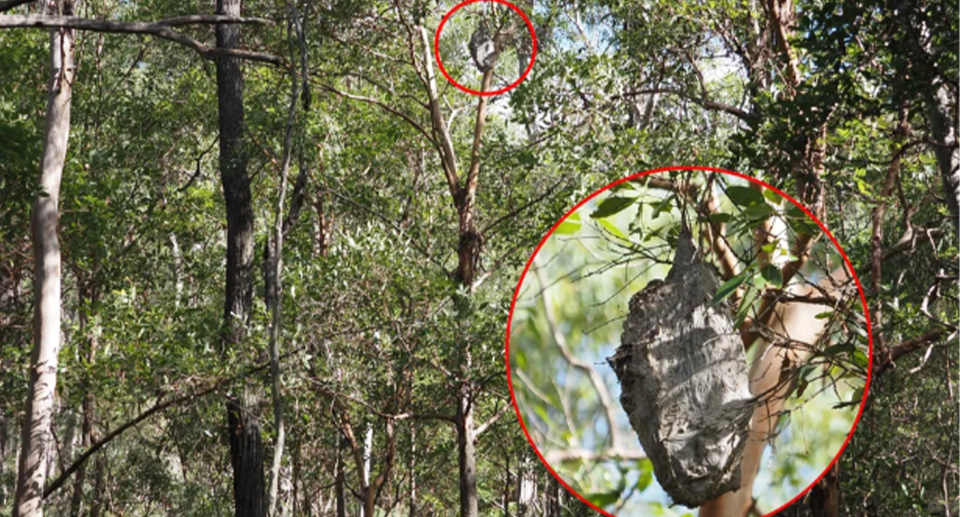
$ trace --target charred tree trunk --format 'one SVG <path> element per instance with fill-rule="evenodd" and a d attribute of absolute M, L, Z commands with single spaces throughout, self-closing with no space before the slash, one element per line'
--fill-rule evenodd
<path fill-rule="evenodd" d="M 21 448 L 13 513 L 13 517 L 43 517 L 43 492 L 47 471 L 47 455 L 56 384 L 57 354 L 61 337 L 61 262 L 58 235 L 58 200 L 69 135 L 73 77 L 74 31 L 62 28 L 51 30 L 49 95 L 46 116 L 46 129 L 43 146 L 40 183 L 42 191 L 33 204 L 31 221 L 35 266 L 34 295 L 34 345 L 32 353 L 28 391 L 21 434 Z M 50 15 L 73 15 L 73 4 L 70 0 L 50 3 Z"/>
<path fill-rule="evenodd" d="M 227 259 L 222 352 L 242 346 L 252 301 L 254 243 L 254 218 L 251 202 L 250 180 L 247 172 L 243 138 L 244 125 L 243 80 L 239 59 L 224 57 L 217 60 L 217 73 L 220 143 L 220 169 L 226 206 L 227 224 Z M 234 474 L 235 516 L 240 517 L 261 517 L 265 516 L 264 479 L 264 453 L 258 413 L 260 399 L 259 388 L 248 382 L 240 397 L 231 397 L 227 404 L 232 466 Z M 238 25 L 221 24 L 216 27 L 217 46 L 221 48 L 238 48 L 240 44 L 240 29 Z M 217 0 L 216 14 L 240 17 L 241 0 Z"/>

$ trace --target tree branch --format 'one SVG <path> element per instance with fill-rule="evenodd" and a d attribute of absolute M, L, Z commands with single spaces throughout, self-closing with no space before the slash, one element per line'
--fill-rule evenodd
<path fill-rule="evenodd" d="M 888 369 L 895 366 L 896 361 L 906 355 L 919 349 L 924 345 L 934 342 L 941 338 L 945 333 L 945 329 L 937 329 L 928 332 L 922 335 L 905 341 L 898 345 L 892 347 L 881 357 L 875 370 L 874 379 L 875 380 Z"/>
<path fill-rule="evenodd" d="M 437 146 L 436 140 L 426 131 L 424 127 L 411 118 L 410 116 L 378 99 L 370 97 L 356 95 L 344 92 L 324 83 L 317 81 L 313 81 L 320 87 L 343 98 L 365 102 L 375 105 L 388 112 L 402 118 L 422 134 L 435 146 Z"/>
<path fill-rule="evenodd" d="M 648 458 L 643 451 L 635 450 L 609 449 L 601 452 L 581 449 L 570 449 L 568 450 L 555 450 L 547 451 L 545 455 L 548 464 L 555 465 L 562 462 L 571 461 L 613 461 L 617 460 L 634 461 Z"/>
<path fill-rule="evenodd" d="M 420 27 L 427 81 L 426 81 L 432 125 L 437 138 L 438 149 L 451 195 L 455 200 L 460 190 L 459 181 L 457 174 L 457 162 L 451 136 L 442 116 L 436 86 L 436 80 L 433 67 L 433 62 L 430 43 L 426 28 Z"/>
<path fill-rule="evenodd" d="M 497 422 L 503 415 L 507 413 L 508 409 L 512 408 L 512 405 L 508 404 L 504 404 L 493 416 L 481 425 L 476 428 L 473 433 L 475 437 L 478 437 L 491 426 Z"/>
<path fill-rule="evenodd" d="M 150 35 L 178 43 L 192 49 L 205 59 L 215 59 L 219 57 L 234 57 L 254 61 L 265 62 L 280 66 L 284 64 L 283 58 L 274 55 L 238 49 L 212 48 L 195 39 L 175 31 L 171 27 L 193 24 L 215 24 L 230 23 L 253 24 L 271 24 L 269 20 L 258 18 L 249 18 L 215 15 L 198 15 L 178 17 L 156 22 L 123 22 L 107 20 L 99 20 L 68 16 L 26 15 L 2 15 L 0 19 L 0 29 L 9 28 L 70 28 L 95 32 L 112 33 L 125 33 Z"/>
<path fill-rule="evenodd" d="M 35 0 L 8 0 L 0 2 L 0 12 L 4 12 L 24 4 L 32 3 Z"/>
<path fill-rule="evenodd" d="M 751 122 L 755 121 L 760 117 L 756 114 L 731 105 L 711 100 L 705 96 L 699 97 L 690 94 L 675 88 L 649 88 L 645 89 L 633 90 L 611 97 L 611 101 L 621 98 L 641 95 L 658 94 L 666 94 L 675 95 L 695 103 L 706 109 L 723 112 L 734 116 L 746 122 Z"/>
<path fill-rule="evenodd" d="M 215 391 L 233 378 L 228 379 L 222 379 L 208 388 L 163 402 L 159 402 L 133 419 L 123 424 L 106 435 L 83 453 L 64 471 L 44 489 L 43 497 L 47 498 L 64 484 L 68 478 L 84 464 L 86 460 L 123 432 L 145 420 L 154 414 L 181 403 L 202 397 Z"/>
<path fill-rule="evenodd" d="M 564 335 L 560 331 L 554 313 L 552 303 L 544 289 L 541 296 L 541 302 L 544 306 L 544 312 L 550 333 L 564 360 L 573 368 L 582 372 L 590 381 L 596 392 L 610 431 L 610 438 L 611 448 L 615 450 L 620 449 L 620 438 L 617 429 L 616 413 L 606 384 L 595 368 L 575 356 L 568 350 Z M 543 276 L 542 269 L 536 264 L 533 270 L 541 286 L 546 286 L 546 282 Z"/>

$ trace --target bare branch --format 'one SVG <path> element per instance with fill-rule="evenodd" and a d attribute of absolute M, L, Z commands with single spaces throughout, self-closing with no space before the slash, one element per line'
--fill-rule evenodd
<path fill-rule="evenodd" d="M 215 59 L 219 57 L 234 57 L 254 61 L 265 62 L 280 66 L 284 64 L 283 58 L 274 55 L 238 49 L 212 48 L 195 39 L 175 31 L 171 27 L 193 24 L 215 24 L 230 23 L 253 24 L 268 24 L 273 22 L 259 18 L 249 18 L 215 15 L 199 15 L 179 17 L 153 22 L 123 22 L 107 20 L 99 20 L 69 16 L 25 15 L 2 15 L 0 19 L 0 29 L 9 28 L 70 28 L 95 32 L 141 34 L 150 35 L 178 43 L 192 49 L 206 59 Z"/>
<path fill-rule="evenodd" d="M 436 78 L 434 73 L 431 47 L 426 28 L 420 26 L 420 29 L 427 80 L 426 82 L 433 129 L 437 137 L 438 148 L 451 195 L 455 200 L 460 190 L 459 181 L 457 174 L 457 162 L 451 136 L 440 111 L 440 105 L 436 87 Z"/>
<path fill-rule="evenodd" d="M 425 128 L 414 120 L 408 115 L 378 99 L 370 97 L 356 95 L 344 92 L 324 83 L 318 81 L 314 81 L 320 87 L 343 98 L 365 102 L 375 105 L 388 112 L 402 118 L 422 134 L 435 146 L 438 144 L 430 133 L 425 130 Z"/>
<path fill-rule="evenodd" d="M 596 391 L 600 404 L 603 409 L 607 425 L 610 431 L 610 437 L 611 449 L 619 450 L 621 441 L 617 429 L 617 422 L 613 404 L 607 387 L 603 379 L 594 367 L 571 354 L 567 347 L 564 335 L 560 331 L 553 310 L 552 302 L 547 295 L 546 291 L 543 291 L 541 301 L 544 305 L 544 312 L 551 335 L 563 358 L 571 367 L 580 371 L 587 376 Z M 541 267 L 535 266 L 533 271 L 542 287 L 546 285 Z"/>
<path fill-rule="evenodd" d="M 895 366 L 896 361 L 909 354 L 921 348 L 925 345 L 937 341 L 947 332 L 943 329 L 937 329 L 928 332 L 920 336 L 910 339 L 890 348 L 879 360 L 875 369 L 874 380 L 890 368 Z"/>
<path fill-rule="evenodd" d="M 562 462 L 573 461 L 615 461 L 619 460 L 632 461 L 642 460 L 647 458 L 646 454 L 642 451 L 638 450 L 625 450 L 612 448 L 607 450 L 598 452 L 597 451 L 580 449 L 556 450 L 547 451 L 545 455 L 548 464 L 555 465 Z"/>
<path fill-rule="evenodd" d="M 8 0 L 0 2 L 0 12 L 4 12 L 8 10 L 12 9 L 21 5 L 32 3 L 35 0 Z"/>
<path fill-rule="evenodd" d="M 474 430 L 474 436 L 478 437 L 491 426 L 499 420 L 503 415 L 507 413 L 510 408 L 513 406 L 509 404 L 504 404 L 493 416 Z"/>
<path fill-rule="evenodd" d="M 746 122 L 752 122 L 760 118 L 756 114 L 731 105 L 715 101 L 705 97 L 699 97 L 675 88 L 649 88 L 645 89 L 633 90 L 611 97 L 611 101 L 624 97 L 628 97 L 653 94 L 664 94 L 675 95 L 700 105 L 704 108 L 716 111 L 720 111 L 734 116 Z"/>
<path fill-rule="evenodd" d="M 170 407 L 202 397 L 219 389 L 230 379 L 223 379 L 202 390 L 162 402 L 158 401 L 153 406 L 136 417 L 113 430 L 79 456 L 72 464 L 44 489 L 43 497 L 47 497 L 62 486 L 71 475 L 83 465 L 85 461 L 111 441 L 128 429 L 138 424 L 153 415 Z"/>

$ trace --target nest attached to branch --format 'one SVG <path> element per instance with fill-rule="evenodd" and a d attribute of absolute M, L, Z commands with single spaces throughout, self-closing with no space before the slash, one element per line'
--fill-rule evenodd
<path fill-rule="evenodd" d="M 689 230 L 685 228 L 681 233 L 672 268 L 664 281 L 653 281 L 631 298 L 620 346 L 608 361 L 615 371 L 622 387 L 621 402 L 661 485 L 676 503 L 695 508 L 726 492 L 740 489 L 742 457 L 754 404 L 749 389 L 747 367 L 743 345 L 728 309 L 712 300 L 720 285 L 715 269 L 703 261 L 693 242 Z"/>

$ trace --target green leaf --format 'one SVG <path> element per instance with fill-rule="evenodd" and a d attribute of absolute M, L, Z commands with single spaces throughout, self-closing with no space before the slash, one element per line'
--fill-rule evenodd
<path fill-rule="evenodd" d="M 816 235 L 820 229 L 816 223 L 810 219 L 810 218 L 805 212 L 795 205 L 791 205 L 786 212 L 788 224 L 793 231 L 799 235 Z"/>
<path fill-rule="evenodd" d="M 824 355 L 830 355 L 847 354 L 851 353 L 855 351 L 855 346 L 851 343 L 840 344 L 831 346 L 824 350 Z"/>
<path fill-rule="evenodd" d="M 773 190 L 764 188 L 763 192 L 763 196 L 768 200 L 774 204 L 778 205 L 782 202 L 783 198 L 780 194 Z"/>
<path fill-rule="evenodd" d="M 714 304 L 720 302 L 734 292 L 746 279 L 746 275 L 742 273 L 724 283 L 718 290 L 713 299 Z"/>
<path fill-rule="evenodd" d="M 760 204 L 755 204 L 748 207 L 744 210 L 743 215 L 747 217 L 751 222 L 758 223 L 764 220 L 770 216 L 776 213 L 775 209 L 771 206 L 765 203 Z"/>
<path fill-rule="evenodd" d="M 862 400 L 864 393 L 864 387 L 861 386 L 855 390 L 851 397 L 850 402 L 854 402 Z M 850 406 L 851 409 L 854 409 L 858 406 Z"/>
<path fill-rule="evenodd" d="M 759 291 L 756 287 L 752 285 L 748 287 L 740 306 L 736 315 L 734 326 L 738 328 L 744 321 L 753 303 L 756 299 Z"/>
<path fill-rule="evenodd" d="M 637 462 L 639 467 L 641 468 L 641 474 L 636 485 L 637 489 L 642 492 L 652 483 L 653 477 L 653 468 L 652 463 L 648 458 Z"/>
<path fill-rule="evenodd" d="M 587 499 L 596 506 L 600 508 L 604 508 L 610 505 L 617 503 L 620 499 L 620 491 L 610 491 L 610 492 L 590 494 L 587 495 Z"/>
<path fill-rule="evenodd" d="M 779 268 L 773 265 L 769 264 L 762 268 L 761 273 L 762 278 L 770 285 L 780 288 L 782 287 L 782 274 Z"/>
<path fill-rule="evenodd" d="M 730 200 L 735 204 L 742 207 L 746 207 L 760 204 L 764 204 L 764 197 L 762 193 L 752 188 L 743 186 L 730 186 L 725 190 Z"/>
<path fill-rule="evenodd" d="M 590 214 L 590 218 L 599 219 L 609 217 L 618 213 L 632 205 L 635 202 L 637 198 L 629 198 L 625 197 L 611 196 L 602 201 L 594 212 Z"/>
<path fill-rule="evenodd" d="M 598 223 L 614 235 L 619 238 L 625 241 L 629 241 L 629 239 L 613 224 L 608 220 L 606 219 L 598 219 Z"/>
<path fill-rule="evenodd" d="M 707 216 L 708 221 L 712 223 L 726 223 L 730 221 L 732 217 L 731 214 L 725 213 L 714 213 Z"/>
<path fill-rule="evenodd" d="M 672 199 L 668 197 L 663 199 L 652 206 L 653 210 L 652 217 L 653 219 L 657 219 L 663 212 L 668 212 L 672 210 Z"/>
<path fill-rule="evenodd" d="M 579 231 L 582 225 L 579 212 L 575 212 L 565 219 L 557 228 L 554 233 L 562 235 L 572 235 Z"/>
<path fill-rule="evenodd" d="M 855 364 L 865 370 L 868 366 L 869 362 L 867 357 L 862 351 L 856 350 L 853 355 L 853 360 Z"/>

